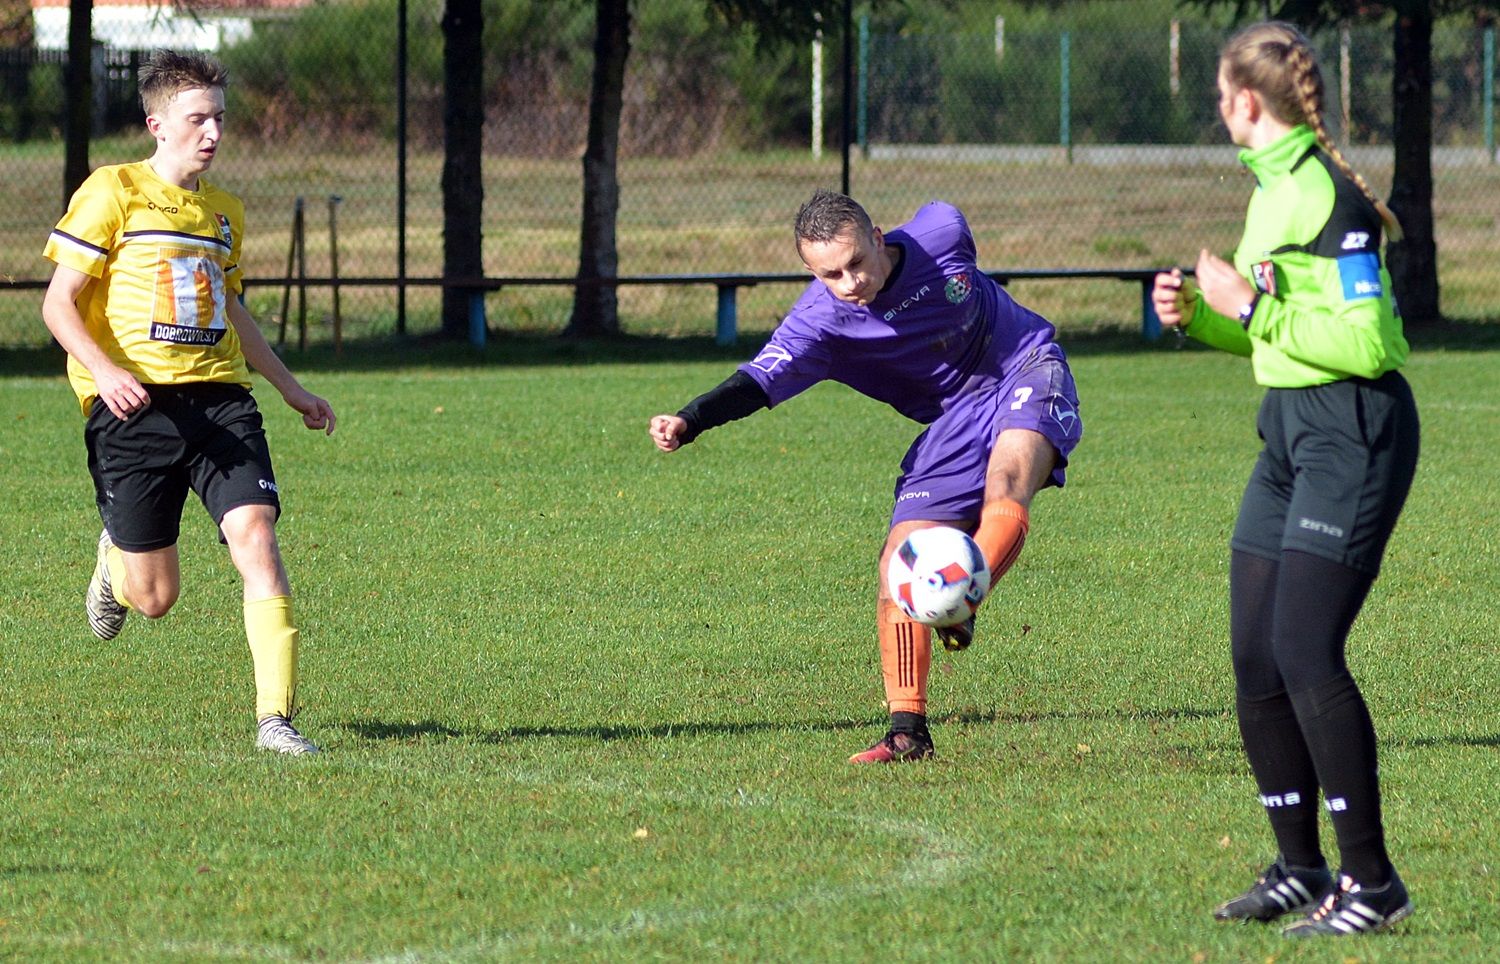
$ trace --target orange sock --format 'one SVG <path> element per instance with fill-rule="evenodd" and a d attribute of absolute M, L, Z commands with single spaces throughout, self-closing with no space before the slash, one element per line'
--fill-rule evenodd
<path fill-rule="evenodd" d="M 927 686 L 932 654 L 932 629 L 907 617 L 893 601 L 882 599 L 878 606 L 878 636 L 885 689 L 890 712 L 926 713 Z"/>
<path fill-rule="evenodd" d="M 1027 508 L 1012 499 L 1000 499 L 986 502 L 981 512 L 980 523 L 974 538 L 984 555 L 990 570 L 992 585 L 1013 565 L 1020 553 L 1029 530 L 1029 514 Z"/>

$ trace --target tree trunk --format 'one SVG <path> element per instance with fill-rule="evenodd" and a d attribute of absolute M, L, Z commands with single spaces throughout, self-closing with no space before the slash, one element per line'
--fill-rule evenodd
<path fill-rule="evenodd" d="M 1432 128 L 1432 81 L 1431 48 L 1433 21 L 1428 2 L 1401 4 L 1394 19 L 1394 71 L 1393 75 L 1394 167 L 1390 207 L 1402 223 L 1404 239 L 1388 246 L 1387 257 L 1397 305 L 1406 323 L 1418 325 L 1440 319 L 1439 294 L 1433 214 L 1433 184 L 1431 162 Z"/>
<path fill-rule="evenodd" d="M 596 30 L 587 140 L 583 163 L 583 204 L 578 279 L 572 316 L 564 334 L 569 336 L 618 334 L 619 328 L 617 292 L 615 286 L 586 284 L 589 280 L 617 277 L 616 222 L 619 204 L 617 160 L 625 71 L 630 45 L 630 18 L 628 0 L 596 0 Z"/>
<path fill-rule="evenodd" d="M 65 71 L 64 118 L 65 153 L 63 196 L 64 210 L 73 194 L 90 173 L 89 158 L 93 100 L 91 23 L 93 0 L 70 0 L 70 17 L 68 39 L 68 57 Z"/>
<path fill-rule="evenodd" d="M 444 159 L 441 180 L 443 200 L 444 278 L 481 277 L 484 272 L 482 252 L 482 221 L 483 199 L 482 162 L 484 108 L 483 93 L 482 0 L 447 0 L 442 26 L 444 41 Z M 445 337 L 462 338 L 468 335 L 470 304 L 474 290 L 443 288 L 442 332 Z"/>

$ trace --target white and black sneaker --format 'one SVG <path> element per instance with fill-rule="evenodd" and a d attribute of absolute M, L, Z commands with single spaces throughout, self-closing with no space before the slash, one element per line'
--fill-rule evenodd
<path fill-rule="evenodd" d="M 1213 916 L 1222 921 L 1243 920 L 1269 921 L 1287 914 L 1305 911 L 1315 906 L 1325 897 L 1333 893 L 1333 877 L 1327 868 L 1291 868 L 1279 856 L 1246 892 L 1223 903 L 1214 909 Z"/>
<path fill-rule="evenodd" d="M 1282 932 L 1286 937 L 1342 936 L 1376 932 L 1388 928 L 1410 915 L 1414 908 L 1403 882 L 1393 870 L 1391 882 L 1378 889 L 1364 888 L 1346 874 L 1341 874 L 1337 889 L 1328 895 L 1308 916 L 1285 927 Z"/>
<path fill-rule="evenodd" d="M 86 593 L 85 606 L 90 627 L 95 635 L 102 640 L 111 640 L 120 633 L 129 610 L 117 601 L 113 593 L 107 559 L 107 552 L 114 546 L 108 532 L 103 530 L 98 539 L 95 569 Z"/>
<path fill-rule="evenodd" d="M 278 715 L 272 715 L 259 720 L 256 747 L 279 753 L 294 756 L 321 753 L 320 748 L 302 735 L 294 728 L 288 718 Z"/>

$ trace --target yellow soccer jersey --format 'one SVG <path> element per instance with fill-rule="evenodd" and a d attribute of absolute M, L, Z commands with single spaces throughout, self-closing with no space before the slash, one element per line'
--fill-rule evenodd
<path fill-rule="evenodd" d="M 243 287 L 239 263 L 243 226 L 243 203 L 200 178 L 199 192 L 188 191 L 162 180 L 146 161 L 98 168 L 76 191 L 43 250 L 47 259 L 93 276 L 76 301 L 89 334 L 114 362 L 145 384 L 178 384 L 201 381 L 251 384 L 237 334 L 228 322 L 225 299 L 238 296 Z M 89 371 L 70 357 L 68 363 L 69 379 L 87 415 L 97 392 Z"/>

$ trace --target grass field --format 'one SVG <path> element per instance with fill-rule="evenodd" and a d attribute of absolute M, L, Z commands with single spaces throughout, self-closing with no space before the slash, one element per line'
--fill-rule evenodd
<path fill-rule="evenodd" d="M 1500 874 L 1496 620 L 1500 453 L 1493 337 L 1417 350 L 1407 369 L 1423 411 L 1425 452 L 1412 499 L 1350 648 L 1381 736 L 1389 838 L 1419 911 L 1394 935 L 1291 947 L 1268 928 L 1215 925 L 1207 909 L 1251 880 L 1272 847 L 1237 740 L 1225 637 L 1226 538 L 1255 447 L 1256 391 L 1243 362 L 1222 355 L 1082 336 L 1069 342 L 1088 425 L 1065 491 L 1040 495 L 1025 555 L 984 607 L 974 648 L 935 660 L 932 686 L 939 757 L 929 765 L 852 769 L 843 759 L 884 732 L 871 600 L 893 473 L 914 428 L 883 408 L 830 385 L 664 457 L 648 444 L 645 421 L 717 382 L 751 345 L 723 353 L 694 340 L 594 347 L 513 342 L 484 358 L 452 351 L 418 364 L 400 350 L 291 360 L 342 417 L 333 439 L 312 434 L 262 390 L 286 508 L 280 529 L 304 635 L 303 729 L 329 752 L 306 760 L 273 759 L 252 749 L 251 682 L 234 572 L 199 507 L 189 506 L 181 545 L 187 582 L 177 611 L 102 645 L 89 634 L 80 609 L 97 530 L 72 396 L 60 377 L 0 376 L 0 522 L 5 752 L 0 757 L 0 958 L 33 961 L 337 960 L 342 961 L 634 960 L 1485 961 L 1500 942 Z"/>

